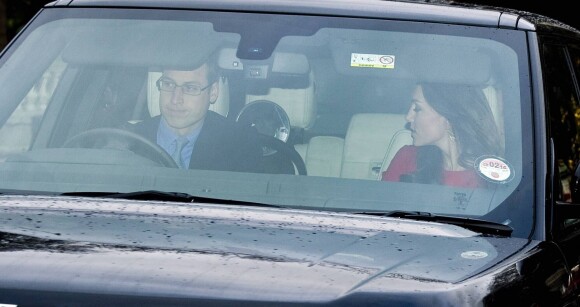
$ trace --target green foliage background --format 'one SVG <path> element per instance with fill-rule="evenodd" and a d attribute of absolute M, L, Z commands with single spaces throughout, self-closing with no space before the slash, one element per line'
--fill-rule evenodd
<path fill-rule="evenodd" d="M 40 9 L 43 6 L 47 3 L 51 2 L 51 0 L 0 0 L 0 48 L 4 48 L 6 45 L 18 32 Z"/>

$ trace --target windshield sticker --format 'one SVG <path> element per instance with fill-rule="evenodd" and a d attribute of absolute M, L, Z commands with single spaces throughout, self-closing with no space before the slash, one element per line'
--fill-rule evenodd
<path fill-rule="evenodd" d="M 485 252 L 481 251 L 467 251 L 462 253 L 461 252 L 461 257 L 467 259 L 471 259 L 473 260 L 485 258 L 489 255 Z"/>
<path fill-rule="evenodd" d="M 498 183 L 506 183 L 510 181 L 514 178 L 514 171 L 510 164 L 506 161 L 498 157 L 492 156 L 485 156 L 479 158 L 475 163 L 476 169 L 481 176 L 487 180 L 491 182 Z"/>
<path fill-rule="evenodd" d="M 351 67 L 358 67 L 379 68 L 394 69 L 395 63 L 395 56 L 393 55 L 369 54 L 351 53 Z"/>

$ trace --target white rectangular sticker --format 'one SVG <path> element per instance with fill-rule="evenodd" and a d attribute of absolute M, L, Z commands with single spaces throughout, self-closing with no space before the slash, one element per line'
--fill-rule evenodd
<path fill-rule="evenodd" d="M 351 67 L 362 67 L 377 68 L 381 68 L 394 69 L 395 63 L 395 56 L 393 55 L 369 54 L 351 53 Z"/>

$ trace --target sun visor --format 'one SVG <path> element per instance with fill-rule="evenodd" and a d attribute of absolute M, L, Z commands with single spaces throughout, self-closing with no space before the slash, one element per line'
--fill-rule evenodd
<path fill-rule="evenodd" d="M 155 66 L 181 68 L 195 68 L 202 64 L 222 43 L 210 30 L 187 27 L 156 27 L 148 24 L 140 28 L 135 26 L 127 27 L 99 28 L 89 32 L 82 32 L 68 44 L 63 53 L 63 61 L 73 64 Z"/>
<path fill-rule="evenodd" d="M 491 77 L 491 58 L 486 54 L 473 49 L 449 48 L 433 48 L 430 50 L 421 50 L 411 54 L 413 55 L 406 59 L 402 59 L 404 64 L 408 64 L 412 73 L 418 79 L 423 81 L 474 84 L 478 85 L 487 83 Z"/>
<path fill-rule="evenodd" d="M 334 43 L 333 50 L 333 60 L 336 68 L 341 74 L 396 78 L 455 83 L 482 84 L 488 81 L 491 75 L 491 61 L 488 55 L 473 48 L 457 46 L 434 46 L 411 44 L 396 45 L 380 48 L 366 47 L 360 44 Z"/>
<path fill-rule="evenodd" d="M 223 69 L 244 71 L 246 76 L 246 77 L 256 79 L 267 78 L 269 73 L 295 75 L 307 75 L 310 71 L 310 66 L 307 58 L 304 54 L 281 52 L 274 52 L 270 59 L 257 61 L 255 60 L 241 60 L 236 55 L 236 49 L 232 48 L 223 48 L 220 52 L 218 59 L 218 65 Z"/>

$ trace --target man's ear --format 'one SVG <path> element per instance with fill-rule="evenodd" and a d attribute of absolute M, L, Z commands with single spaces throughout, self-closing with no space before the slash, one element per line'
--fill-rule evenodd
<path fill-rule="evenodd" d="M 219 80 L 217 81 L 215 81 L 210 88 L 210 93 L 209 91 L 210 97 L 210 104 L 214 104 L 216 102 L 219 95 Z"/>

